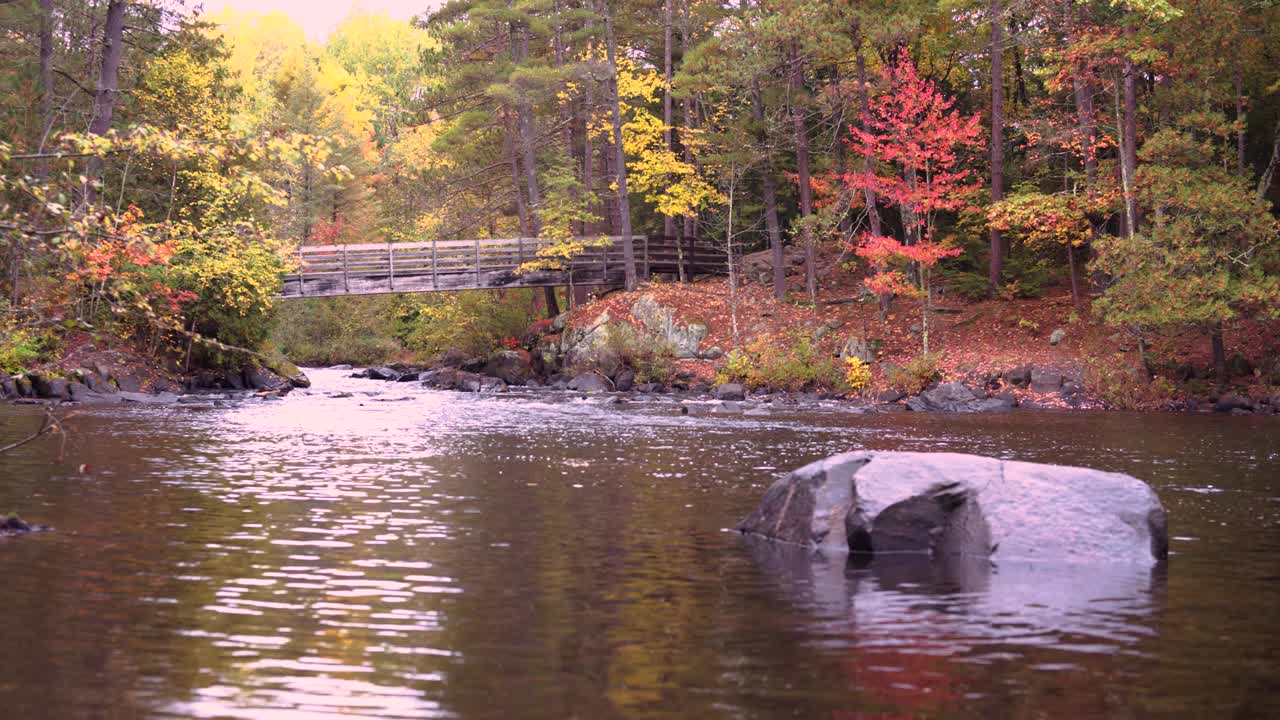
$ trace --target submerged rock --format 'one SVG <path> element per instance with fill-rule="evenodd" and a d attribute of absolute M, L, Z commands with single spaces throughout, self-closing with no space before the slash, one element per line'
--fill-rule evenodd
<path fill-rule="evenodd" d="M 738 525 L 738 530 L 816 549 L 871 554 L 911 552 L 940 556 L 963 555 L 1036 562 L 1153 564 L 1166 559 L 1168 547 L 1166 514 L 1158 498 L 1148 484 L 1127 475 L 1080 468 L 1008 461 L 963 454 L 860 451 L 838 455 L 804 466 L 775 482 L 756 509 Z"/>
<path fill-rule="evenodd" d="M 23 520 L 16 515 L 10 515 L 0 520 L 0 537 L 36 532 L 46 531 L 50 529 L 48 526 L 31 524 Z"/>

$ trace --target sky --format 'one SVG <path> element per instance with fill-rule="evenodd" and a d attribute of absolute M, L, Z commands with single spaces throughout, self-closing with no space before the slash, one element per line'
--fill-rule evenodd
<path fill-rule="evenodd" d="M 395 19 L 407 19 L 439 4 L 441 0 L 205 0 L 205 12 L 213 13 L 229 7 L 239 11 L 249 11 L 263 13 L 278 11 L 283 12 L 301 26 L 310 41 L 323 42 L 334 28 L 357 7 L 372 12 L 381 12 Z"/>

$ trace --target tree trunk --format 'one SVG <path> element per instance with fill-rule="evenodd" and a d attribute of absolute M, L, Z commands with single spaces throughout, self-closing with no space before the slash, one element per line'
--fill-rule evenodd
<path fill-rule="evenodd" d="M 1136 152 L 1137 142 L 1137 106 L 1136 91 L 1137 69 L 1131 58 L 1126 57 L 1122 68 L 1123 102 L 1121 149 L 1122 171 L 1128 175 L 1125 181 L 1125 199 L 1130 236 L 1139 232 L 1142 221 L 1135 194 L 1135 182 L 1137 162 Z"/>
<path fill-rule="evenodd" d="M 685 268 L 684 256 L 685 240 L 689 242 L 696 242 L 698 228 L 695 217 L 686 215 L 682 222 L 681 241 L 677 247 L 677 253 L 679 269 L 679 277 L 682 282 L 692 281 L 691 273 L 686 273 Z M 682 111 L 685 129 L 692 130 L 695 126 L 692 100 L 687 97 L 682 99 Z M 695 160 L 691 143 L 683 142 L 683 159 L 686 164 L 693 166 Z"/>
<path fill-rule="evenodd" d="M 1280 165 L 1280 120 L 1278 120 L 1276 126 L 1273 137 L 1272 151 L 1268 162 L 1260 178 L 1257 190 L 1257 196 L 1259 200 L 1265 199 L 1270 189 L 1277 166 Z"/>
<path fill-rule="evenodd" d="M 504 127 L 504 152 L 510 171 L 513 187 L 520 233 L 522 237 L 532 236 L 531 230 L 530 215 L 521 181 L 521 173 L 514 143 L 515 134 L 512 130 L 509 109 L 501 109 Z"/>
<path fill-rule="evenodd" d="M 89 133 L 102 136 L 110 129 L 118 90 L 118 73 L 123 53 L 123 37 L 126 2 L 122 0 L 109 0 L 103 36 L 102 57 L 95 94 L 92 119 L 89 125 Z M 89 162 L 89 180 L 85 198 L 90 205 L 95 199 L 94 182 L 102 170 L 102 160 L 95 157 Z"/>
<path fill-rule="evenodd" d="M 761 174 L 762 190 L 762 197 L 765 207 L 765 220 L 770 249 L 774 295 L 778 301 L 784 298 L 786 289 L 784 249 L 776 198 L 776 185 L 772 164 L 767 157 Z M 768 139 L 762 100 L 758 82 L 753 83 L 752 102 L 753 119 L 757 125 L 756 138 L 763 148 L 767 146 Z"/>
<path fill-rule="evenodd" d="M 582 179 L 584 191 L 591 200 L 593 210 L 596 203 L 594 168 L 594 144 L 592 140 L 590 129 L 587 125 L 594 109 L 592 86 L 588 83 L 584 90 L 584 98 L 583 115 L 585 119 L 583 130 L 583 170 Z M 595 230 L 595 223 L 584 222 L 584 235 L 592 235 Z"/>
<path fill-rule="evenodd" d="M 855 40 L 857 45 L 856 56 L 856 69 L 861 130 L 869 133 L 870 121 L 869 84 L 859 33 Z M 872 236 L 883 236 L 876 192 L 868 185 L 864 186 L 863 194 Z M 881 322 L 887 320 L 893 297 L 891 293 L 883 292 L 877 297 Z M 864 152 L 862 172 L 869 177 L 872 173 L 872 155 L 868 152 Z M 878 272 L 884 272 L 884 264 L 878 264 L 875 269 Z"/>
<path fill-rule="evenodd" d="M 1246 174 L 1246 128 L 1243 89 L 1243 80 L 1242 69 L 1238 56 L 1235 61 L 1234 74 L 1235 106 L 1235 116 L 1237 127 L 1237 173 L 1243 178 Z"/>
<path fill-rule="evenodd" d="M 804 68 L 799 56 L 793 46 L 791 56 L 791 68 L 789 74 L 791 97 L 791 110 L 797 159 L 797 171 L 800 197 L 801 241 L 804 249 L 806 290 L 811 301 L 816 301 L 817 290 L 816 267 L 816 250 L 812 236 L 812 229 L 808 221 L 812 214 L 812 189 L 810 181 L 809 152 L 809 141 L 806 121 L 800 96 L 804 89 Z"/>
<path fill-rule="evenodd" d="M 990 142 L 991 164 L 991 199 L 993 203 L 1003 199 L 1004 150 L 1003 143 L 1003 30 L 1001 0 L 990 0 L 991 42 L 990 80 L 991 84 L 991 138 Z M 990 230 L 989 286 L 991 296 L 995 296 L 1002 284 L 1004 252 L 1002 248 L 1001 232 L 993 226 Z"/>
<path fill-rule="evenodd" d="M 42 126 L 40 152 L 43 152 L 44 139 L 50 134 L 54 119 L 53 51 L 53 0 L 40 0 L 39 59 L 39 68 L 41 92 L 41 118 Z M 48 174 L 48 163 L 42 160 L 37 167 L 37 175 L 42 178 Z"/>
<path fill-rule="evenodd" d="M 637 278 L 627 185 L 627 173 L 623 145 L 621 112 L 618 88 L 616 54 L 616 43 L 612 13 L 605 1 L 601 0 L 606 32 L 606 53 L 611 72 L 610 91 L 614 146 L 616 161 L 617 192 L 622 239 L 625 288 L 632 291 L 637 286 Z"/>
<path fill-rule="evenodd" d="M 1228 382 L 1223 331 L 1223 324 L 1219 321 L 1212 326 L 1210 334 L 1211 336 L 1212 356 L 1214 365 L 1215 374 L 1220 385 L 1224 385 Z"/>
<path fill-rule="evenodd" d="M 541 199 L 537 179 L 537 171 L 531 117 L 532 111 L 526 98 L 519 97 L 516 110 L 520 142 L 520 149 L 527 192 L 529 211 L 529 227 L 534 235 L 540 234 L 540 221 L 537 215 L 537 211 L 541 204 Z M 512 28 L 512 52 L 513 64 L 517 65 L 526 59 L 528 51 L 527 29 L 523 28 Z"/>
<path fill-rule="evenodd" d="M 663 135 L 665 148 L 674 155 L 674 141 L 672 128 L 673 122 L 673 102 L 671 86 L 673 71 L 673 51 L 672 0 L 665 0 L 663 13 L 664 27 L 664 75 L 665 85 L 663 97 L 663 120 L 664 126 Z M 671 216 L 664 216 L 664 236 L 669 239 L 675 235 L 675 218 Z"/>
<path fill-rule="evenodd" d="M 856 66 L 860 112 L 861 129 L 866 133 L 870 123 L 870 110 L 868 86 L 868 79 L 865 62 L 859 41 L 859 46 L 856 56 Z M 866 205 L 872 234 L 878 236 L 882 235 L 881 223 L 876 192 L 868 185 L 864 190 L 864 201 Z M 863 172 L 869 174 L 872 170 L 872 161 L 870 153 L 864 153 Z"/>

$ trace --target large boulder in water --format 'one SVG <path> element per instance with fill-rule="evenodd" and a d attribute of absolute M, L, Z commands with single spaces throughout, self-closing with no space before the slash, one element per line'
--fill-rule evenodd
<path fill-rule="evenodd" d="M 934 556 L 969 555 L 1022 561 L 1070 563 L 1114 562 L 1152 564 L 1167 557 L 1168 541 L 1165 510 L 1149 485 L 1131 476 L 1088 469 L 1010 461 L 961 454 L 861 451 L 837 455 L 803 467 L 779 479 L 767 492 L 759 507 L 737 526 L 742 531 L 823 550 L 874 554 L 905 552 L 927 553 Z"/>

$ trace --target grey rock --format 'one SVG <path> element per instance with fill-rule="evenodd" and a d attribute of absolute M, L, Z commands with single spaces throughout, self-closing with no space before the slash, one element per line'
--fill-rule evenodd
<path fill-rule="evenodd" d="M 1031 369 L 1028 367 L 1012 368 L 1003 372 L 1002 376 L 1005 382 L 1016 387 L 1027 387 L 1031 381 Z"/>
<path fill-rule="evenodd" d="M 74 402 L 83 402 L 91 392 L 88 387 L 84 383 L 72 381 L 68 385 L 68 399 Z"/>
<path fill-rule="evenodd" d="M 254 383 L 270 383 L 270 378 L 262 368 L 249 367 L 241 371 L 228 370 L 224 375 L 223 386 L 235 390 L 243 390 L 247 388 L 258 390 L 265 389 L 267 387 L 257 387 Z"/>
<path fill-rule="evenodd" d="M 142 382 L 141 378 L 134 374 L 126 374 L 122 375 L 114 375 L 113 378 L 118 388 L 123 392 L 137 393 L 142 391 Z"/>
<path fill-rule="evenodd" d="M 603 351 L 607 348 L 610 338 L 610 324 L 612 320 L 608 312 L 603 312 L 592 324 L 581 327 L 566 327 L 561 334 L 558 354 L 562 357 L 566 366 L 590 367 L 599 365 Z"/>
<path fill-rule="evenodd" d="M 638 392 L 646 394 L 655 394 L 664 392 L 665 388 L 662 384 L 656 383 L 645 383 L 635 386 L 633 389 Z"/>
<path fill-rule="evenodd" d="M 1033 368 L 1030 374 L 1030 388 L 1033 392 L 1044 393 L 1057 392 L 1062 388 L 1064 379 L 1061 373 L 1049 369 Z"/>
<path fill-rule="evenodd" d="M 715 398 L 719 400 L 732 401 L 740 401 L 744 400 L 747 394 L 746 388 L 742 385 L 737 383 L 728 383 L 717 386 L 713 389 L 712 393 Z"/>
<path fill-rule="evenodd" d="M 529 354 L 515 351 L 503 351 L 495 355 L 486 365 L 484 369 L 484 374 L 501 379 L 508 385 L 525 385 L 533 374 Z"/>
<path fill-rule="evenodd" d="M 352 370 L 353 366 L 346 364 L 339 364 L 328 367 L 327 369 L 337 371 L 343 371 Z"/>
<path fill-rule="evenodd" d="M 998 397 L 994 398 L 980 398 L 966 386 L 958 382 L 942 383 L 916 397 L 907 398 L 907 408 L 916 412 L 941 412 L 974 413 L 1002 412 L 1012 409 L 1012 403 L 1007 399 Z"/>
<path fill-rule="evenodd" d="M 1247 412 L 1251 412 L 1255 409 L 1255 405 L 1251 399 L 1236 394 L 1228 393 L 1220 397 L 1215 404 L 1213 408 L 1214 412 L 1225 413 L 1229 413 L 1238 410 L 1243 410 Z"/>
<path fill-rule="evenodd" d="M 1057 346 L 1066 338 L 1066 331 L 1060 328 L 1054 330 L 1050 335 L 1049 340 L 1049 344 L 1053 346 Z"/>
<path fill-rule="evenodd" d="M 1084 394 L 1084 389 L 1082 385 L 1073 381 L 1064 381 L 1061 390 L 1061 395 L 1065 398 L 1072 398 Z"/>
<path fill-rule="evenodd" d="M 620 392 L 627 392 L 633 389 L 635 378 L 635 372 L 629 369 L 622 369 L 614 378 L 614 389 Z"/>
<path fill-rule="evenodd" d="M 6 376 L 0 376 L 0 398 L 11 399 L 18 397 L 18 393 L 16 385 L 13 378 Z"/>
<path fill-rule="evenodd" d="M 393 381 L 399 377 L 401 373 L 389 367 L 377 367 L 366 370 L 366 376 L 370 379 L 376 380 Z"/>
<path fill-rule="evenodd" d="M 713 346 L 700 353 L 700 358 L 708 360 L 717 360 L 724 356 L 724 352 L 719 346 Z"/>
<path fill-rule="evenodd" d="M 689 359 L 698 357 L 699 346 L 708 333 L 708 328 L 700 323 L 678 324 L 674 318 L 674 310 L 659 304 L 653 296 L 645 294 L 641 296 L 632 306 L 630 314 L 650 334 L 668 343 L 673 347 L 678 358 Z"/>
<path fill-rule="evenodd" d="M 855 335 L 848 338 L 840 350 L 839 357 L 843 360 L 851 357 L 855 357 L 867 364 L 875 362 L 881 344 L 877 341 L 869 340 L 860 335 Z"/>
<path fill-rule="evenodd" d="M 20 518 L 16 515 L 10 515 L 0 519 L 0 537 L 18 535 L 34 532 L 41 532 L 50 530 L 49 526 L 28 523 Z"/>
<path fill-rule="evenodd" d="M 32 375 L 30 378 L 37 397 L 42 399 L 65 400 L 70 399 L 69 381 L 57 378 L 50 379 L 39 375 Z"/>
<path fill-rule="evenodd" d="M 844 326 L 843 322 L 836 320 L 830 320 L 819 326 L 814 332 L 814 340 L 821 340 L 827 335 L 836 330 L 838 330 Z"/>
<path fill-rule="evenodd" d="M 567 387 L 571 390 L 581 392 L 607 392 L 613 389 L 608 380 L 596 373 L 589 372 L 575 376 L 569 383 Z"/>
<path fill-rule="evenodd" d="M 90 391 L 98 393 L 111 394 L 118 392 L 118 388 L 109 380 L 107 375 L 95 371 L 86 373 L 84 377 L 84 382 Z"/>
<path fill-rule="evenodd" d="M 743 414 L 743 408 L 738 402 L 732 401 L 726 401 L 711 408 L 710 412 L 716 414 Z"/>
<path fill-rule="evenodd" d="M 825 551 L 865 553 L 908 552 L 939 556 L 960 555 L 1037 563 L 1154 565 L 1167 558 L 1168 542 L 1166 514 L 1157 496 L 1147 484 L 1128 475 L 1080 468 L 1009 461 L 962 454 L 861 451 L 837 455 L 803 467 L 774 482 L 756 509 L 738 525 L 738 530 Z"/>
<path fill-rule="evenodd" d="M 448 367 L 430 370 L 419 374 L 419 381 L 426 387 L 443 390 L 459 390 L 471 392 L 478 392 L 481 386 L 480 376 L 456 368 Z"/>
<path fill-rule="evenodd" d="M 907 394 L 899 390 L 894 390 L 890 389 L 879 392 L 876 396 L 876 401 L 884 404 L 896 403 L 907 397 Z"/>
<path fill-rule="evenodd" d="M 258 366 L 250 366 L 243 369 L 240 381 L 233 385 L 227 384 L 233 389 L 240 389 L 249 388 L 255 390 L 274 390 L 287 385 L 287 381 L 265 368 Z M 232 374 L 228 373 L 228 379 L 232 378 Z"/>

